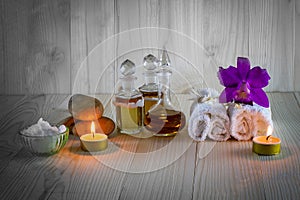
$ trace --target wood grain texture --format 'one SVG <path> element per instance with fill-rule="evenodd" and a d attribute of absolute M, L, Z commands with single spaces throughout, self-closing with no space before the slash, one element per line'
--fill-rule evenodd
<path fill-rule="evenodd" d="M 300 129 L 300 108 L 296 98 L 300 97 L 298 93 L 269 93 L 274 123 L 274 134 L 282 139 L 281 154 L 274 156 L 258 156 L 252 152 L 252 142 L 238 142 L 234 140 L 226 142 L 211 143 L 207 141 L 203 143 L 193 142 L 187 150 L 179 159 L 162 169 L 146 173 L 126 173 L 108 166 L 106 162 L 117 158 L 116 162 L 124 162 L 128 158 L 130 163 L 129 168 L 134 169 L 145 165 L 145 163 L 155 165 L 161 162 L 164 155 L 158 152 L 156 158 L 141 162 L 141 153 L 146 152 L 150 153 L 156 149 L 161 148 L 171 141 L 155 139 L 145 141 L 128 136 L 116 135 L 110 139 L 112 143 L 120 144 L 119 147 L 129 152 L 140 152 L 131 157 L 116 157 L 113 151 L 90 155 L 80 149 L 80 143 L 78 138 L 72 135 L 64 148 L 57 154 L 50 157 L 41 157 L 33 156 L 16 145 L 14 137 L 20 129 L 36 121 L 41 115 L 48 119 L 56 117 L 60 118 L 63 111 L 67 112 L 66 103 L 70 97 L 65 95 L 17 96 L 1 96 L 1 111 L 7 107 L 11 107 L 0 120 L 1 135 L 0 191 L 0 199 L 122 199 L 214 199 L 218 198 L 235 199 L 298 199 L 300 195 L 298 188 L 300 181 L 299 166 L 300 138 L 298 133 Z M 104 95 L 96 96 L 104 102 L 110 101 Z M 172 155 L 173 151 L 171 149 L 167 152 Z M 184 102 L 187 107 L 191 102 Z M 205 148 L 210 151 L 204 153 Z M 183 145 L 178 143 L 177 148 Z"/>
<path fill-rule="evenodd" d="M 5 135 L 15 138 L 17 133 L 24 128 L 34 123 L 36 123 L 39 118 L 42 117 L 46 120 L 48 120 L 49 116 L 53 114 L 53 109 L 63 102 L 66 97 L 65 95 L 39 95 L 37 96 L 12 96 L 8 98 L 4 96 L 1 100 L 2 105 L 1 106 L 1 118 L 0 122 L 1 132 L 1 137 Z M 12 131 L 8 132 L 2 128 L 12 128 L 17 131 L 13 133 Z M 15 122 L 16 126 L 12 126 Z M 15 142 L 14 138 L 11 142 Z"/>
<path fill-rule="evenodd" d="M 294 19 L 295 1 L 285 1 L 277 0 L 275 1 L 249 1 L 250 24 L 249 27 L 249 55 L 254 66 L 259 65 L 265 68 L 267 68 L 272 78 L 268 90 L 271 91 L 294 91 L 294 60 L 295 56 L 294 35 Z"/>
<path fill-rule="evenodd" d="M 87 55 L 88 51 L 86 43 L 86 25 L 85 27 L 86 21 L 86 17 L 85 1 L 82 1 L 78 0 L 76 1 L 72 1 L 71 6 L 71 42 L 71 77 L 72 91 L 74 90 L 74 86 L 78 91 L 89 91 L 88 74 L 87 68 L 83 68 L 80 73 L 80 84 L 76 85 L 75 86 L 74 80 L 76 76 L 81 64 Z M 76 37 L 73 36 L 75 33 Z"/>
<path fill-rule="evenodd" d="M 16 104 L 17 104 L 20 100 L 21 102 L 24 97 L 23 95 L 19 95 L 9 96 L 10 97 L 3 95 L 1 95 L 0 98 L 0 119 L 5 117 L 7 113 L 13 109 Z"/>
<path fill-rule="evenodd" d="M 113 1 L 105 0 L 72 1 L 68 0 L 43 1 L 15 1 L 1 0 L 0 39 L 1 48 L 0 53 L 1 66 L 0 71 L 0 93 L 8 94 L 81 93 L 109 93 L 116 88 L 119 76 L 118 68 L 123 61 L 128 58 L 133 60 L 140 68 L 137 74 L 140 78 L 138 84 L 142 84 L 142 58 L 149 53 L 159 54 L 158 50 L 164 46 L 170 50 L 170 55 L 174 70 L 174 78 L 183 82 L 173 81 L 174 92 L 181 92 L 190 87 L 211 87 L 222 90 L 215 75 L 219 66 L 236 65 L 236 56 L 245 56 L 249 57 L 253 65 L 259 65 L 269 70 L 272 79 L 266 91 L 298 91 L 300 70 L 298 59 L 299 49 L 299 0 L 251 1 L 247 0 L 197 1 L 190 0 L 186 1 L 130 0 L 117 0 Z"/>
<path fill-rule="evenodd" d="M 189 148 L 188 153 L 184 155 L 174 163 L 163 169 L 148 173 L 135 174 L 122 172 L 105 166 L 98 160 L 97 160 L 88 154 L 80 151 L 79 140 L 74 140 L 72 145 L 67 147 L 67 152 L 64 152 L 65 156 L 59 158 L 59 163 L 54 163 L 57 169 L 61 169 L 68 168 L 62 174 L 61 180 L 64 180 L 64 187 L 54 187 L 49 191 L 43 192 L 51 195 L 49 196 L 52 198 L 59 198 L 63 197 L 68 199 L 72 198 L 85 199 L 139 199 L 143 198 L 150 199 L 191 199 L 193 170 L 195 155 L 195 144 Z M 53 177 L 49 182 L 53 181 Z M 41 176 L 41 182 L 43 179 Z"/>
<path fill-rule="evenodd" d="M 18 135 L 19 131 L 37 122 L 37 120 L 41 117 L 48 121 L 48 116 L 52 114 L 53 109 L 62 103 L 62 102 L 66 97 L 63 95 L 60 96 L 56 95 L 40 95 L 38 96 L 12 96 L 8 98 L 4 96 L 1 99 L 1 103 L 3 103 L 0 107 L 1 111 L 0 120 L 0 130 L 1 128 L 0 137 L 1 148 L 0 155 L 1 160 L 0 167 L 0 172 L 6 167 L 21 148 L 21 147 Z"/>
<path fill-rule="evenodd" d="M 300 93 L 298 92 L 296 92 L 294 93 L 299 105 L 300 105 Z"/>
<path fill-rule="evenodd" d="M 1 181 L 0 188 L 3 192 L 0 197 L 7 199 L 31 198 L 67 199 L 73 198 L 78 199 L 140 199 L 144 197 L 149 197 L 146 199 L 191 199 L 192 195 L 192 180 L 194 171 L 196 143 L 192 144 L 184 154 L 179 159 L 159 170 L 146 173 L 138 173 L 136 174 L 121 172 L 116 168 L 111 168 L 106 166 L 105 159 L 117 159 L 126 161 L 124 157 L 114 157 L 114 152 L 101 154 L 91 156 L 89 153 L 81 151 L 78 137 L 70 136 L 70 140 L 60 153 L 50 157 L 35 157 L 25 151 L 20 151 L 10 157 L 4 157 L 8 159 L 5 165 L 2 162 L 2 170 L 0 174 Z M 157 150 L 169 143 L 171 138 L 165 138 L 168 140 L 163 140 L 163 138 L 152 138 L 155 140 L 136 140 L 129 136 L 120 135 L 110 139 L 112 143 L 120 144 L 120 148 L 133 153 L 138 152 L 130 157 L 130 167 L 131 169 L 148 164 L 156 165 L 160 162 L 166 162 L 157 160 L 160 155 L 164 156 L 158 152 L 154 159 L 141 161 L 141 153 L 150 152 Z M 69 97 L 56 95 L 45 98 L 39 97 L 37 102 L 34 97 L 30 102 L 35 102 L 35 106 L 44 112 L 46 116 L 52 115 L 57 117 L 61 116 L 57 109 L 60 110 L 65 107 L 65 111 L 67 112 L 66 102 Z M 182 144 L 177 144 L 175 148 L 169 150 L 169 156 L 181 148 Z M 31 113 L 31 106 L 24 106 L 21 104 L 19 109 Z M 54 109 L 52 107 L 58 99 L 61 104 Z M 98 97 L 101 101 L 106 102 L 105 96 L 102 95 Z M 186 105 L 190 105 L 189 101 Z"/>
<path fill-rule="evenodd" d="M 5 80 L 3 93 L 10 94 L 32 94 L 55 93 L 70 93 L 70 67 L 69 14 L 69 0 L 59 1 L 12 1 L 2 0 L 3 13 L 1 13 L 2 17 L 3 34 L 1 39 L 3 43 L 2 47 L 5 52 L 4 62 L 3 63 Z"/>
<path fill-rule="evenodd" d="M 282 198 L 293 199 L 298 199 L 300 196 L 300 192 L 298 188 L 300 181 L 299 153 L 300 149 L 299 145 L 300 141 L 299 131 L 300 129 L 300 107 L 293 93 L 288 93 L 284 94 L 278 93 L 271 93 L 270 97 L 272 108 L 272 113 L 274 124 L 274 135 L 275 135 L 281 138 L 281 152 L 278 156 L 272 157 L 264 156 L 260 157 L 262 170 L 262 174 L 266 197 L 266 199 L 278 199 Z"/>
<path fill-rule="evenodd" d="M 4 2 L 2 1 L 0 1 L 0 12 L 1 10 L 0 19 L 0 48 L 0 64 L 1 62 L 0 69 L 0 94 L 4 94 L 4 90 L 5 78 L 4 74 L 5 54 L 6 54 L 4 46 L 4 38 L 6 37 L 4 31 L 1 30 L 4 30 L 4 14 L 3 16 L 4 10 Z"/>
<path fill-rule="evenodd" d="M 71 82 L 72 92 L 76 93 L 93 94 L 102 92 L 103 93 L 111 92 L 114 88 L 115 80 L 114 81 L 115 73 L 115 69 L 113 63 L 115 56 L 115 45 L 113 40 L 106 40 L 114 34 L 114 8 L 114 1 L 105 1 L 107 0 L 98 1 L 94 0 L 84 1 L 77 0 L 79 1 L 72 1 L 71 8 L 71 50 L 72 60 L 71 75 L 72 79 Z"/>
<path fill-rule="evenodd" d="M 249 12 L 248 10 L 249 2 L 245 0 L 240 1 L 236 0 L 230 1 L 203 1 L 201 9 L 197 10 L 202 18 L 202 24 L 198 24 L 198 29 L 202 26 L 203 35 L 202 42 L 210 59 L 215 61 L 210 67 L 205 69 L 205 80 L 210 82 L 211 87 L 220 89 L 220 85 L 217 78 L 217 71 L 219 66 L 226 67 L 230 65 L 236 66 L 236 60 L 237 56 L 248 56 L 249 52 Z"/>
<path fill-rule="evenodd" d="M 206 64 L 207 58 L 201 42 L 197 42 L 197 38 L 200 37 L 202 32 L 197 29 L 197 23 L 201 24 L 197 12 L 198 3 L 194 1 L 154 1 L 144 0 L 142 1 L 117 1 L 117 10 L 118 17 L 116 30 L 121 33 L 118 36 L 117 54 L 118 56 L 118 66 L 127 58 L 133 60 L 141 69 L 137 72 L 139 86 L 143 83 L 143 79 L 142 72 L 143 72 L 142 63 L 143 57 L 150 53 L 159 58 L 163 48 L 166 48 L 169 52 L 173 74 L 171 81 L 172 91 L 181 93 L 186 89 L 194 86 L 205 87 L 204 76 L 203 68 Z"/>
<path fill-rule="evenodd" d="M 6 192 L 1 196 L 7 199 L 29 198 L 34 199 L 48 199 L 98 199 L 102 197 L 110 199 L 117 199 L 120 192 L 125 174 L 108 168 L 103 165 L 87 153 L 81 152 L 78 138 L 70 136 L 70 140 L 62 151 L 58 154 L 48 158 L 46 157 L 33 157 L 29 154 L 25 152 L 19 152 L 15 161 L 9 164 L 16 167 L 12 168 L 8 166 L 4 172 L 16 177 L 21 176 L 23 180 L 17 179 L 11 179 L 10 184 L 19 187 L 6 187 L 5 185 L 1 185 L 1 190 Z M 103 173 L 103 171 L 107 171 L 107 173 Z"/>
<path fill-rule="evenodd" d="M 192 199 L 193 179 L 194 174 L 195 154 L 194 154 L 196 145 L 194 142 L 185 154 L 174 163 L 169 166 L 158 171 L 142 174 L 128 174 L 122 190 L 120 196 L 121 199 L 170 199 Z"/>
<path fill-rule="evenodd" d="M 297 189 L 297 185 L 300 183 L 299 168 L 299 146 L 300 114 L 299 105 L 292 93 L 271 93 L 270 96 L 272 108 L 272 114 L 274 122 L 274 135 L 281 138 L 282 142 L 281 147 L 281 154 L 274 156 L 258 156 L 252 152 L 252 142 L 240 142 L 234 141 L 222 143 L 217 143 L 209 154 L 202 159 L 198 160 L 195 177 L 194 196 L 195 199 L 204 198 L 208 196 L 211 198 L 250 199 L 283 199 L 281 198 L 295 199 L 299 198 L 300 194 Z M 203 144 L 198 143 L 198 148 Z"/>
<path fill-rule="evenodd" d="M 295 0 L 295 37 L 295 53 L 294 66 L 295 70 L 294 77 L 294 90 L 296 91 L 300 91 L 300 63 L 300 56 L 299 58 L 300 52 L 300 15 L 300 0 Z"/>
<path fill-rule="evenodd" d="M 223 142 L 217 143 L 208 155 L 202 159 L 199 160 L 195 169 L 194 186 L 194 199 L 204 199 L 209 196 L 212 199 L 264 199 L 264 189 L 261 180 L 261 168 L 258 157 L 251 152 L 251 142 L 245 142 L 229 141 L 227 142 Z M 203 144 L 199 143 L 198 146 Z"/>

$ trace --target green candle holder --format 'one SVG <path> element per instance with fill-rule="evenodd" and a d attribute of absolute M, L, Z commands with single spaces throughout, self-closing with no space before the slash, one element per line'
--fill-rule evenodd
<path fill-rule="evenodd" d="M 258 136 L 253 138 L 253 152 L 254 152 L 260 155 L 275 155 L 280 153 L 280 148 L 281 140 L 278 138 L 271 136 Z"/>

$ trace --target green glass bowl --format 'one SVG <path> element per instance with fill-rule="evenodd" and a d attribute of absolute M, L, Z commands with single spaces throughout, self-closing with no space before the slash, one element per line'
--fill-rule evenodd
<path fill-rule="evenodd" d="M 22 144 L 27 150 L 36 155 L 46 155 L 44 156 L 56 154 L 58 152 L 63 148 L 67 141 L 69 136 L 69 130 L 66 126 L 66 131 L 62 133 L 56 135 L 46 136 L 30 136 L 19 133 L 21 142 Z"/>

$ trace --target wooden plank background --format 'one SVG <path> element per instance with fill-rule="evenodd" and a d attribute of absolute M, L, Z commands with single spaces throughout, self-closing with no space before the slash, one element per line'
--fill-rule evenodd
<path fill-rule="evenodd" d="M 59 0 L 49 1 L 45 0 L 41 1 L 28 0 L 24 1 L 19 1 L 1 0 L 1 30 L 2 34 L 1 41 L 4 56 L 1 67 L 4 71 L 4 86 L 1 93 L 8 94 L 17 94 L 32 93 L 36 94 L 47 93 L 66 93 L 70 91 L 70 45 L 69 16 L 70 12 L 69 1 L 63 1 Z"/>
<path fill-rule="evenodd" d="M 86 1 L 74 0 L 43 0 L 39 1 L 31 0 L 20 1 L 0 0 L 0 47 L 0 94 L 49 94 L 78 92 L 83 93 L 106 93 L 114 90 L 119 76 L 118 68 L 123 59 L 130 58 L 140 67 L 144 56 L 150 52 L 157 55 L 157 48 L 167 47 L 172 50 L 170 54 L 174 65 L 176 79 L 190 79 L 186 84 L 174 84 L 174 88 L 182 87 L 175 92 L 180 92 L 189 85 L 207 86 L 221 89 L 215 74 L 219 66 L 236 65 L 236 56 L 246 56 L 250 58 L 253 65 L 259 65 L 268 69 L 272 79 L 266 91 L 300 91 L 300 49 L 300 40 L 299 36 L 300 26 L 300 0 L 223 0 L 199 1 L 167 0 L 163 1 L 159 0 L 90 0 Z M 138 30 L 146 27 L 157 27 L 162 29 Z M 198 47 L 203 47 L 205 51 Z"/>
<path fill-rule="evenodd" d="M 300 57 L 296 55 L 300 55 L 300 41 L 299 37 L 300 33 L 300 0 L 296 0 L 295 18 L 295 56 L 294 65 L 297 66 L 297 62 L 298 63 L 300 63 Z M 300 77 L 299 79 L 300 73 L 300 69 L 299 64 L 298 65 L 298 67 L 295 67 L 294 84 L 295 88 L 293 88 L 297 91 L 300 91 Z"/>

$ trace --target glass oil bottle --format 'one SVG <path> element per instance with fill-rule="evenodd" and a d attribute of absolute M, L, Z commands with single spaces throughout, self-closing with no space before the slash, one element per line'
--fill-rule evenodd
<path fill-rule="evenodd" d="M 114 100 L 114 104 L 116 107 L 116 120 L 118 129 L 121 133 L 128 134 L 136 134 L 140 132 L 143 126 L 143 120 L 144 116 L 143 114 L 144 100 L 142 94 L 135 87 L 134 83 L 137 78 L 134 76 L 135 70 L 135 64 L 131 61 L 127 59 L 127 60 L 122 63 L 120 67 L 120 71 L 122 75 L 120 79 L 122 83 L 121 87 L 117 94 L 115 94 Z"/>
<path fill-rule="evenodd" d="M 142 94 L 143 94 L 144 100 L 144 116 L 146 116 L 146 114 L 152 106 L 156 104 L 158 101 L 158 86 L 157 81 L 156 70 L 158 62 L 157 58 L 151 54 L 150 54 L 144 57 L 144 67 L 145 71 L 144 73 L 145 83 L 139 89 Z"/>
<path fill-rule="evenodd" d="M 183 112 L 176 110 L 171 101 L 170 94 L 170 79 L 172 72 L 170 69 L 170 64 L 169 57 L 166 50 L 163 50 L 160 61 L 159 65 L 159 71 L 157 72 L 158 84 L 158 97 L 159 97 L 158 101 L 147 113 L 145 119 L 146 128 L 152 132 L 156 136 L 173 136 L 177 134 L 179 130 L 183 128 L 186 120 Z"/>

